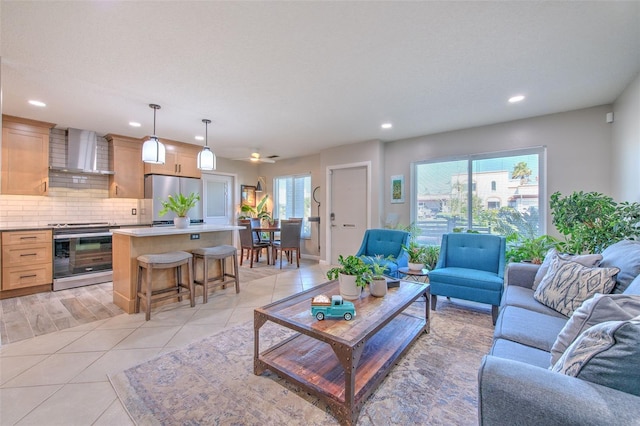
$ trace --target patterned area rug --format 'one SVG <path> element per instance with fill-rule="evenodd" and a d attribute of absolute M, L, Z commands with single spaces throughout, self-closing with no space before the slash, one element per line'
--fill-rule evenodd
<path fill-rule="evenodd" d="M 253 374 L 253 324 L 247 323 L 220 332 L 182 349 L 168 353 L 109 377 L 114 388 L 134 422 L 139 425 L 278 425 L 282 424 L 327 425 L 338 424 L 325 404 L 269 371 L 258 377 Z M 477 425 L 477 373 L 482 357 L 490 348 L 493 329 L 489 308 L 463 305 L 444 300 L 438 302 L 438 310 L 432 314 L 431 332 L 421 336 L 366 402 L 357 421 L 359 425 L 420 424 Z M 290 332 L 268 322 L 261 330 L 261 351 Z M 411 308 L 423 311 L 426 303 L 418 300 Z"/>

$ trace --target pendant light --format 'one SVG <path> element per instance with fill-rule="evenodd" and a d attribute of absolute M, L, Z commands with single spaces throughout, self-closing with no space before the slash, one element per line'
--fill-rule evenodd
<path fill-rule="evenodd" d="M 208 146 L 208 125 L 212 121 L 208 119 L 203 119 L 202 122 L 205 123 L 205 146 L 199 153 L 197 159 L 197 168 L 203 170 L 216 170 L 216 157 L 215 155 Z"/>
<path fill-rule="evenodd" d="M 149 107 L 154 110 L 154 116 L 153 135 L 149 137 L 149 139 L 144 142 L 142 149 L 142 161 L 146 163 L 155 164 L 165 164 L 165 146 L 161 143 L 156 135 L 156 110 L 162 108 L 158 105 L 154 104 L 149 104 Z"/>

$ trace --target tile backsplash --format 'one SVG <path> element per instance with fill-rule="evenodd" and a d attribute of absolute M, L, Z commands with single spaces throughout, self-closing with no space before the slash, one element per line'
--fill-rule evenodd
<path fill-rule="evenodd" d="M 49 196 L 0 195 L 0 228 L 43 226 L 54 223 L 76 223 L 105 222 L 121 225 L 151 223 L 151 217 L 145 213 L 149 210 L 144 199 L 123 199 L 109 198 L 108 189 L 109 176 L 105 175 L 75 174 L 49 171 Z M 55 166 L 65 165 L 65 130 L 52 129 L 50 137 L 50 163 Z M 98 137 L 98 166 L 105 170 L 108 163 L 108 145 L 104 138 Z M 136 209 L 137 215 L 132 215 L 132 209 Z"/>

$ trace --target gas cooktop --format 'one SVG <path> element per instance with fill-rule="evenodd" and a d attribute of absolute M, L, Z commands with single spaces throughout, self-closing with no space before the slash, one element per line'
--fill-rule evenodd
<path fill-rule="evenodd" d="M 54 228 L 82 228 L 105 227 L 114 227 L 117 225 L 107 222 L 100 222 L 96 223 L 67 223 L 47 224 Z"/>

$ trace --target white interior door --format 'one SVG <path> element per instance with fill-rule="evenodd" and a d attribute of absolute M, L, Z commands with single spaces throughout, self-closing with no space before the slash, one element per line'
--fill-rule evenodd
<path fill-rule="evenodd" d="M 368 170 L 367 166 L 356 166 L 344 168 L 338 168 L 330 170 L 330 199 L 329 212 L 330 234 L 330 264 L 337 264 L 338 255 L 348 255 L 355 254 L 360 247 L 364 233 L 367 228 L 369 213 L 369 203 Z"/>
<path fill-rule="evenodd" d="M 202 174 L 203 184 L 203 210 L 204 222 L 208 224 L 229 225 L 233 223 L 233 176 L 212 174 Z"/>

